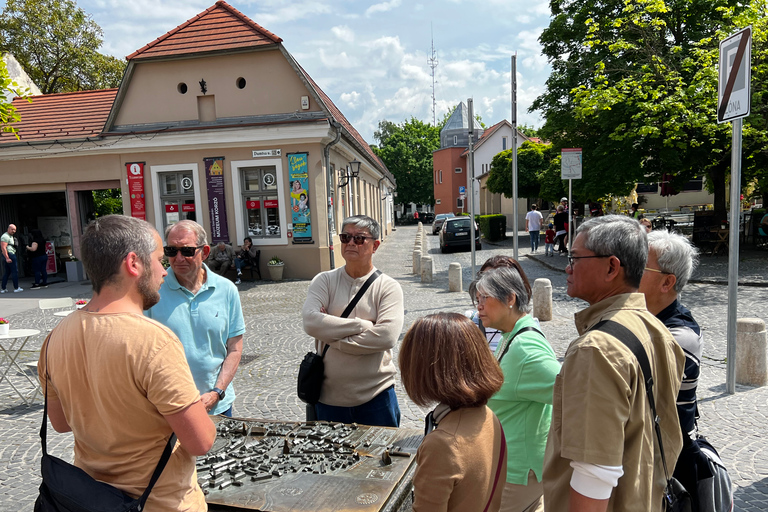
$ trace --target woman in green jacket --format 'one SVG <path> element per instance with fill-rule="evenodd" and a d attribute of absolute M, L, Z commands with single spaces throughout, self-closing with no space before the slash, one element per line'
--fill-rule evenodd
<path fill-rule="evenodd" d="M 530 512 L 543 510 L 543 488 L 541 483 L 544 453 L 551 420 L 553 385 L 561 367 L 549 343 L 539 330 L 537 322 L 530 314 L 530 287 L 527 278 L 517 262 L 511 268 L 497 268 L 480 273 L 477 280 L 470 285 L 470 292 L 484 326 L 500 329 L 504 334 L 494 354 L 504 374 L 504 383 L 499 391 L 489 400 L 488 405 L 499 419 L 505 431 L 508 450 L 508 460 L 506 480 L 500 511 Z"/>

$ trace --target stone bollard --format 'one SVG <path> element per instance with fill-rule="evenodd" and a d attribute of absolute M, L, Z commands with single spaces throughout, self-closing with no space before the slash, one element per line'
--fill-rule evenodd
<path fill-rule="evenodd" d="M 449 269 L 448 273 L 449 279 L 449 292 L 463 292 L 462 281 L 462 271 L 460 263 L 456 262 L 449 263 Z"/>
<path fill-rule="evenodd" d="M 532 291 L 533 297 L 533 314 L 541 321 L 548 321 L 552 320 L 552 309 L 553 305 L 552 292 L 552 286 L 550 280 L 545 278 L 540 278 L 535 280 Z"/>
<path fill-rule="evenodd" d="M 413 259 L 413 264 L 412 262 L 413 268 L 413 273 L 417 275 L 420 275 L 421 271 L 421 257 L 422 253 L 421 250 L 414 250 L 412 255 Z"/>
<path fill-rule="evenodd" d="M 418 223 L 418 231 L 421 232 L 423 231 L 423 224 L 420 220 Z"/>
<path fill-rule="evenodd" d="M 420 266 L 421 264 L 421 283 L 433 283 L 433 262 L 431 256 L 422 256 Z"/>
<path fill-rule="evenodd" d="M 736 356 L 735 365 L 736 383 L 751 386 L 763 386 L 768 384 L 768 367 L 767 363 L 768 351 L 768 337 L 764 320 L 757 318 L 737 319 L 736 336 Z"/>

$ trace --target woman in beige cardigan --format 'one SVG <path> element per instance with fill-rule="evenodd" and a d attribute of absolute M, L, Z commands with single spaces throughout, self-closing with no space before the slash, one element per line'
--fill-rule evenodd
<path fill-rule="evenodd" d="M 475 324 L 463 315 L 452 313 L 439 313 L 418 319 L 405 335 L 399 354 L 399 364 L 405 390 L 414 402 L 421 406 L 438 403 L 437 407 L 427 416 L 425 436 L 417 453 L 417 467 L 414 478 L 413 512 L 436 511 L 489 512 L 499 510 L 504 485 L 507 455 L 502 427 L 492 411 L 485 405 L 490 397 L 499 390 L 503 382 L 503 374 L 488 348 L 485 338 Z"/>

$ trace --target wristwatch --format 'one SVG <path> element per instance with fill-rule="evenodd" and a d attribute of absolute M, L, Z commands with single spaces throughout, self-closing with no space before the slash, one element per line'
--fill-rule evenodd
<path fill-rule="evenodd" d="M 219 388 L 213 388 L 212 391 L 216 393 L 218 396 L 220 401 L 224 399 L 226 395 L 225 391 Z"/>

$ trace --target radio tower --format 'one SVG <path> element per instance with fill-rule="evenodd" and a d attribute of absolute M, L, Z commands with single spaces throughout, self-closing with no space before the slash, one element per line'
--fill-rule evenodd
<path fill-rule="evenodd" d="M 431 52 L 427 62 L 431 69 L 432 81 L 432 104 L 433 122 L 433 126 L 436 126 L 436 110 L 435 87 L 435 69 L 438 64 L 437 53 L 434 47 L 434 38 L 432 32 Z"/>

